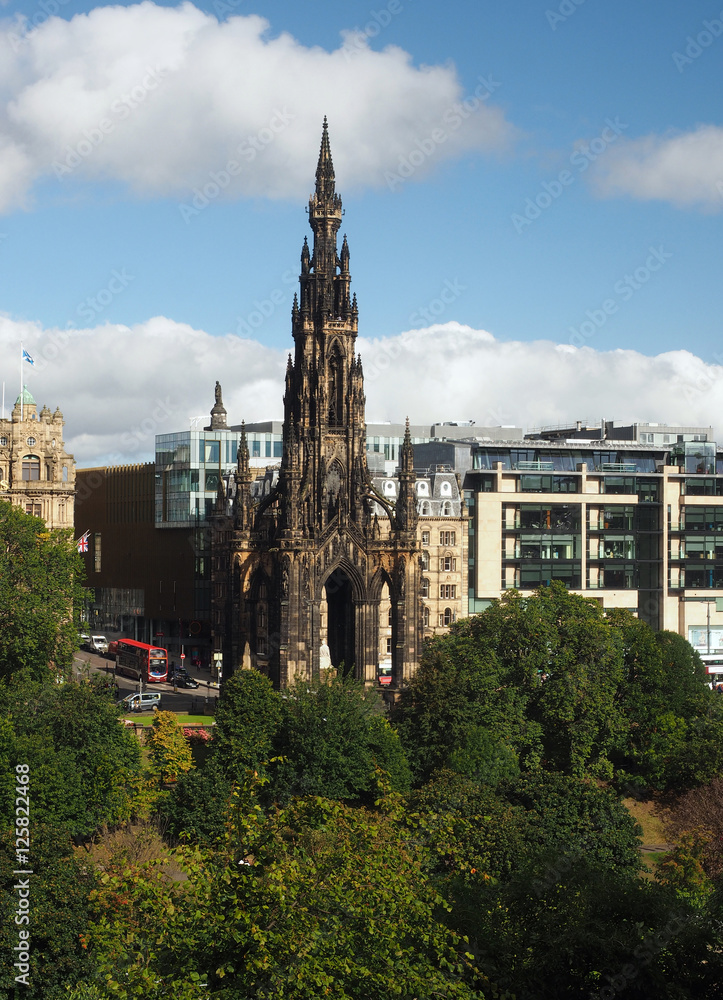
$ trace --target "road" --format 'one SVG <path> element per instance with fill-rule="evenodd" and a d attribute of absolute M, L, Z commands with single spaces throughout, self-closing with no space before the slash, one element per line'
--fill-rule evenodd
<path fill-rule="evenodd" d="M 171 683 L 155 683 L 150 687 L 161 694 L 161 709 L 178 713 L 202 714 L 204 707 L 218 697 L 218 688 L 196 671 L 192 669 L 187 672 L 200 683 L 197 689 L 175 689 Z M 109 676 L 114 675 L 114 662 L 98 654 L 82 650 L 76 653 L 74 659 L 74 674 L 79 677 L 87 676 L 88 672 Z M 119 675 L 115 678 L 120 692 L 118 700 L 139 689 L 137 682 L 130 678 Z"/>

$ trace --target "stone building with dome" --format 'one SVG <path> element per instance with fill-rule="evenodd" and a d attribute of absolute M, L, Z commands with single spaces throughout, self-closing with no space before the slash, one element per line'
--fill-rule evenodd
<path fill-rule="evenodd" d="M 16 400 L 9 418 L 0 418 L 0 497 L 22 508 L 25 512 L 42 518 L 50 529 L 73 528 L 74 514 L 75 474 L 74 458 L 66 452 L 63 439 L 64 419 L 59 407 L 53 412 L 45 404 L 39 412 L 35 400 L 26 385 Z"/>

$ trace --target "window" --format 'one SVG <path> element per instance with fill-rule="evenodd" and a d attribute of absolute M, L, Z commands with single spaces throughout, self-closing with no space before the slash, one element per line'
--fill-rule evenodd
<path fill-rule="evenodd" d="M 424 544 L 428 545 L 430 541 L 430 532 L 428 531 L 423 531 L 422 534 L 422 544 Z"/>
<path fill-rule="evenodd" d="M 439 542 L 440 545 L 449 546 L 454 546 L 456 543 L 456 535 L 455 531 L 440 531 Z"/>
<path fill-rule="evenodd" d="M 418 481 L 416 485 L 417 491 L 418 496 L 429 496 L 429 488 L 427 482 L 423 481 Z"/>
<path fill-rule="evenodd" d="M 261 457 L 261 442 L 258 440 L 253 440 L 251 443 L 251 457 L 256 458 Z"/>
<path fill-rule="evenodd" d="M 451 516 L 453 512 L 452 509 L 452 504 L 449 500 L 445 500 L 442 505 L 441 514 L 443 516 Z"/>
<path fill-rule="evenodd" d="M 429 516 L 431 513 L 431 506 L 429 500 L 424 500 L 420 502 L 419 511 L 420 516 Z"/>
<path fill-rule="evenodd" d="M 426 629 L 430 626 L 430 608 L 425 606 L 423 613 L 423 624 Z"/>
<path fill-rule="evenodd" d="M 421 595 L 424 599 L 429 597 L 429 579 L 423 578 L 421 582 Z"/>
<path fill-rule="evenodd" d="M 282 452 L 283 442 L 279 440 L 273 442 L 273 457 L 278 458 L 282 457 L 283 451 Z"/>
<path fill-rule="evenodd" d="M 391 606 L 390 607 L 388 613 L 388 626 L 392 628 L 393 620 L 393 610 Z"/>
<path fill-rule="evenodd" d="M 450 481 L 443 481 L 440 485 L 440 490 L 441 496 L 452 496 L 452 489 Z"/>
<path fill-rule="evenodd" d="M 67 483 L 68 479 L 68 469 L 67 465 L 64 465 L 62 469 L 62 481 Z"/>
<path fill-rule="evenodd" d="M 218 465 L 220 461 L 220 441 L 205 441 L 205 462 Z"/>
<path fill-rule="evenodd" d="M 25 504 L 25 512 L 30 515 L 38 517 L 42 517 L 42 508 L 40 503 L 34 502 L 30 502 Z"/>
<path fill-rule="evenodd" d="M 428 552 L 424 551 L 421 554 L 420 561 L 422 570 L 429 570 L 429 556 Z"/>
<path fill-rule="evenodd" d="M 448 584 L 440 584 L 440 599 L 456 599 L 456 585 Z"/>
<path fill-rule="evenodd" d="M 3 447 L 7 446 L 8 441 L 7 437 L 3 436 L 1 437 L 0 438 L 0 446 L 4 446 Z"/>
<path fill-rule="evenodd" d="M 30 437 L 27 439 L 27 443 L 29 447 L 34 447 L 36 443 L 36 439 L 34 437 Z"/>
<path fill-rule="evenodd" d="M 449 556 L 445 556 L 440 559 L 440 572 L 456 572 L 456 558 Z"/>
<path fill-rule="evenodd" d="M 391 656 L 392 652 L 392 639 L 393 638 L 389 637 L 386 640 L 386 652 L 388 656 Z"/>
<path fill-rule="evenodd" d="M 451 624 L 453 620 L 453 616 L 452 612 L 450 608 L 446 608 L 443 613 L 439 613 L 439 623 L 440 627 L 447 627 Z"/>
<path fill-rule="evenodd" d="M 101 533 L 94 533 L 94 545 L 93 549 L 94 557 L 94 572 L 101 572 Z"/>
<path fill-rule="evenodd" d="M 40 460 L 37 456 L 27 455 L 23 457 L 22 466 L 22 481 L 40 481 Z"/>

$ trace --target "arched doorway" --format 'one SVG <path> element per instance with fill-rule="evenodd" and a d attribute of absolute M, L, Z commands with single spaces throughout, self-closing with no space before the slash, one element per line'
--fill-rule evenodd
<path fill-rule="evenodd" d="M 352 587 L 349 578 L 341 568 L 337 568 L 327 579 L 324 587 L 327 607 L 327 640 L 332 666 L 336 668 L 342 667 L 345 675 L 353 672 L 355 664 L 355 610 L 352 598 Z"/>

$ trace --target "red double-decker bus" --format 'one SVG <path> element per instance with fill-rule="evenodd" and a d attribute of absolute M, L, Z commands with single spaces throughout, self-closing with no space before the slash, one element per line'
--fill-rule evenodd
<path fill-rule="evenodd" d="M 116 673 L 138 680 L 141 678 L 145 684 L 167 681 L 168 677 L 168 658 L 166 649 L 146 644 L 130 639 L 120 639 L 115 642 Z"/>

